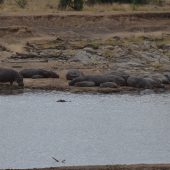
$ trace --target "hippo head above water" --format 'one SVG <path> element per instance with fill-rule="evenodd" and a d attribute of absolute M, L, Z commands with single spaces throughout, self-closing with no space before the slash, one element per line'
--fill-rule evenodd
<path fill-rule="evenodd" d="M 23 78 L 24 77 L 19 74 L 16 79 L 16 81 L 18 84 L 18 86 L 23 87 L 24 87 Z"/>
<path fill-rule="evenodd" d="M 59 75 L 56 73 L 52 71 L 49 71 L 51 79 L 52 78 L 59 78 Z"/>

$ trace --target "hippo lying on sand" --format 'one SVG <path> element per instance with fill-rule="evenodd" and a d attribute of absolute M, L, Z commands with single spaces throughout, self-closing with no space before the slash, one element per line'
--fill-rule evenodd
<path fill-rule="evenodd" d="M 94 87 L 95 85 L 95 83 L 91 81 L 80 81 L 82 82 L 78 82 L 74 85 L 76 86 L 79 87 Z"/>
<path fill-rule="evenodd" d="M 20 74 L 25 78 L 59 78 L 59 75 L 54 72 L 45 70 L 43 69 L 25 69 L 21 71 L 20 70 Z"/>
<path fill-rule="evenodd" d="M 90 82 L 94 82 L 95 84 L 95 86 L 100 86 L 101 83 L 109 82 L 113 82 L 120 86 L 125 86 L 126 84 L 126 83 L 125 79 L 119 76 L 111 75 L 89 75 L 80 77 L 74 79 L 70 82 L 69 83 L 70 86 L 73 86 L 79 82 L 87 81 Z"/>
<path fill-rule="evenodd" d="M 164 72 L 164 76 L 168 79 L 168 84 L 170 84 L 170 72 L 166 72 L 165 74 Z"/>
<path fill-rule="evenodd" d="M 102 88 L 117 88 L 118 87 L 116 83 L 112 82 L 104 82 L 106 83 L 101 83 L 100 86 Z"/>
<path fill-rule="evenodd" d="M 155 80 L 151 78 L 134 77 L 129 77 L 127 80 L 127 85 L 131 87 L 141 88 L 148 89 L 158 88 L 162 88 L 164 87 L 161 82 L 162 81 Z"/>
<path fill-rule="evenodd" d="M 84 74 L 78 70 L 76 69 L 72 69 L 68 71 L 66 75 L 66 79 L 69 80 L 73 80 L 75 78 L 82 76 L 84 76 Z"/>
<path fill-rule="evenodd" d="M 121 72 L 120 70 L 120 72 L 116 71 L 112 71 L 105 74 L 106 75 L 111 75 L 123 77 L 127 82 L 127 78 L 129 77 L 129 74 L 125 72 Z"/>
<path fill-rule="evenodd" d="M 17 82 L 18 86 L 22 86 L 22 87 L 24 86 L 23 79 L 22 75 L 21 75 L 16 71 L 11 69 L 1 68 L 0 69 L 0 82 L 4 83 L 9 82 L 10 82 L 10 85 L 13 85 L 13 82 Z"/>

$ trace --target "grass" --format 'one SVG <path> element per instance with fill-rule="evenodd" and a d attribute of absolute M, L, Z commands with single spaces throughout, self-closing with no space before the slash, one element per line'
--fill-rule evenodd
<path fill-rule="evenodd" d="M 96 4 L 92 6 L 88 6 L 86 4 L 83 10 L 83 11 L 87 12 L 91 11 L 89 12 L 123 12 L 138 11 L 157 12 L 170 11 L 170 1 L 168 0 L 166 0 L 166 1 L 164 4 L 160 5 L 157 3 L 145 5 L 141 5 L 123 4 L 114 3 L 112 4 Z M 0 6 L 0 11 L 5 12 L 33 12 L 54 13 L 59 12 L 58 6 L 59 0 L 27 0 L 27 4 L 24 9 L 20 8 L 14 0 L 5 0 L 5 3 L 1 5 Z M 67 9 L 68 11 L 72 11 L 72 9 Z"/>
<path fill-rule="evenodd" d="M 115 55 L 114 54 L 112 50 L 105 49 L 107 50 L 104 50 L 102 56 L 103 56 L 107 58 L 111 58 Z"/>
<path fill-rule="evenodd" d="M 88 41 L 86 46 L 90 47 L 94 49 L 98 49 L 100 46 L 101 45 L 103 44 L 100 42 L 100 40 L 95 39 L 97 40 L 93 39 L 95 40 L 90 40 Z"/>

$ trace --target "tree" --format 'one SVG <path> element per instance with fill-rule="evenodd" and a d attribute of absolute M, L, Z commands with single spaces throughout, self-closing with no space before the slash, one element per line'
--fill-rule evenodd
<path fill-rule="evenodd" d="M 4 2 L 4 0 L 0 0 L 0 4 L 3 4 Z"/>
<path fill-rule="evenodd" d="M 70 7 L 75 10 L 79 11 L 83 9 L 84 1 L 85 0 L 60 0 L 58 8 L 59 7 L 61 9 L 67 9 L 65 8 Z"/>

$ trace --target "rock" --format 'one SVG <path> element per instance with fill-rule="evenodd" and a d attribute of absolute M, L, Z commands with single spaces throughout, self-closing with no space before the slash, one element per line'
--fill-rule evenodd
<path fill-rule="evenodd" d="M 93 50 L 95 49 L 88 47 L 84 47 L 86 48 L 82 49 L 88 53 L 95 54 L 97 54 L 96 50 Z"/>
<path fill-rule="evenodd" d="M 96 61 L 99 62 L 99 61 L 103 61 L 104 59 L 104 58 L 98 55 L 89 53 L 90 52 L 83 51 L 79 51 L 76 55 L 69 60 L 69 61 L 74 62 L 79 62 L 83 64 L 89 64 L 96 63 Z"/>
<path fill-rule="evenodd" d="M 83 81 L 75 83 L 75 86 L 80 87 L 94 87 L 95 86 L 95 82 L 91 81 Z"/>
<path fill-rule="evenodd" d="M 118 86 L 116 83 L 112 82 L 104 82 L 106 83 L 101 83 L 100 86 L 102 88 L 117 88 Z"/>
<path fill-rule="evenodd" d="M 66 79 L 69 80 L 74 80 L 72 79 L 85 75 L 77 69 L 72 69 L 68 71 L 66 75 Z"/>

